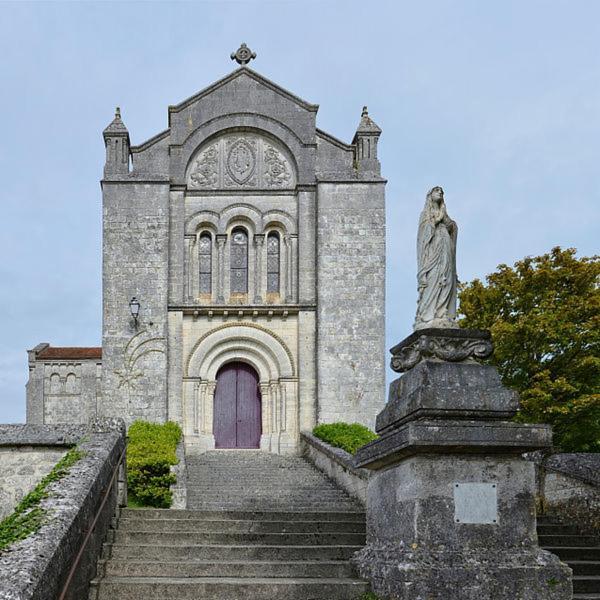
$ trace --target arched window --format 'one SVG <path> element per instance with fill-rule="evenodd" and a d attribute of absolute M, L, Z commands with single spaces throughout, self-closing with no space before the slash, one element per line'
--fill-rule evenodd
<path fill-rule="evenodd" d="M 199 244 L 199 294 L 211 294 L 212 288 L 212 240 L 210 234 L 204 233 L 200 235 Z"/>
<path fill-rule="evenodd" d="M 50 388 L 49 393 L 52 394 L 59 394 L 61 391 L 61 382 L 60 375 L 57 373 L 53 373 L 50 377 Z"/>
<path fill-rule="evenodd" d="M 78 393 L 77 384 L 77 376 L 73 373 L 69 373 L 66 378 L 65 383 L 65 394 L 73 394 Z"/>
<path fill-rule="evenodd" d="M 280 289 L 280 238 L 278 232 L 273 232 L 268 235 L 267 244 L 267 293 L 279 293 Z"/>
<path fill-rule="evenodd" d="M 231 276 L 231 294 L 248 293 L 248 236 L 245 230 L 239 228 L 233 230 L 232 235 L 230 260 Z"/>

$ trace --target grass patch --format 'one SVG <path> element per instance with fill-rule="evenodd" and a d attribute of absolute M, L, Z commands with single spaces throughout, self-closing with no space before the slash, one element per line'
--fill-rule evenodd
<path fill-rule="evenodd" d="M 368 592 L 361 597 L 361 600 L 382 600 L 377 595 L 372 592 Z"/>
<path fill-rule="evenodd" d="M 313 433 L 316 437 L 333 446 L 341 448 L 351 454 L 355 454 L 358 449 L 368 443 L 378 438 L 375 433 L 365 426 L 357 423 L 350 424 L 348 423 L 339 422 L 335 423 L 318 425 L 313 429 Z"/>
<path fill-rule="evenodd" d="M 50 484 L 63 478 L 69 471 L 70 467 L 83 457 L 84 453 L 76 448 L 71 448 L 65 455 L 54 467 L 51 472 L 40 481 L 35 488 L 20 501 L 13 513 L 0 522 L 0 551 L 4 550 L 13 543 L 24 539 L 39 529 L 45 521 L 46 511 L 39 506 L 41 501 L 49 496 L 48 488 Z"/>
<path fill-rule="evenodd" d="M 136 507 L 170 508 L 172 501 L 172 495 L 169 487 L 176 482 L 176 476 L 170 472 L 170 467 L 179 462 L 176 456 L 176 448 L 181 438 L 182 432 L 178 424 L 171 422 L 161 424 L 142 421 L 135 421 L 130 427 L 128 433 L 129 440 L 127 454 L 128 484 L 129 506 Z"/>

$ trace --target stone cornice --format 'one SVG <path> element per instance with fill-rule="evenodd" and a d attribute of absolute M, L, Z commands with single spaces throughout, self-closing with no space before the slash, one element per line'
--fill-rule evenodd
<path fill-rule="evenodd" d="M 349 178 L 344 175 L 337 178 L 332 176 L 322 177 L 317 176 L 317 184 L 337 184 L 341 183 L 364 184 L 387 184 L 387 179 L 381 177 L 377 177 L 366 179 L 354 178 Z"/>
<path fill-rule="evenodd" d="M 354 146 L 346 143 L 342 141 L 330 134 L 316 127 L 316 133 L 317 137 L 320 137 L 331 143 L 336 146 L 345 151 L 354 152 Z"/>
<path fill-rule="evenodd" d="M 170 185 L 170 180 L 168 176 L 158 175 L 149 175 L 141 174 L 137 176 L 133 174 L 129 174 L 127 175 L 112 175 L 110 179 L 103 178 L 100 182 L 102 186 L 114 184 L 118 185 L 127 184 L 163 184 Z"/>
<path fill-rule="evenodd" d="M 168 306 L 168 312 L 183 312 L 184 315 L 216 317 L 221 318 L 249 318 L 259 316 L 285 317 L 289 315 L 294 315 L 304 311 L 316 311 L 317 308 L 315 304 L 298 304 L 292 305 L 288 304 L 268 305 L 226 305 L 220 304 L 214 305 L 200 305 L 196 304 L 178 305 L 174 304 Z"/>
<path fill-rule="evenodd" d="M 138 153 L 144 151 L 156 143 L 160 141 L 169 137 L 170 133 L 170 127 L 164 130 L 153 136 L 144 142 L 138 145 L 129 147 L 132 153 Z"/>

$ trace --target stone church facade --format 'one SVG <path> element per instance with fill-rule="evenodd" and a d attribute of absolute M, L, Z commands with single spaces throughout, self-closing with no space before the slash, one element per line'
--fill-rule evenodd
<path fill-rule="evenodd" d="M 317 105 L 308 103 L 252 70 L 238 51 L 239 69 L 168 110 L 168 129 L 134 147 L 119 112 L 104 132 L 106 159 L 103 182 L 103 349 L 54 348 L 43 344 L 29 352 L 28 423 L 84 422 L 94 414 L 155 421 L 173 420 L 181 424 L 189 451 L 220 447 L 257 447 L 275 453 L 295 452 L 299 433 L 321 422 L 361 422 L 371 426 L 384 403 L 385 180 L 381 177 L 376 145 L 381 132 L 364 109 L 352 144 L 344 143 L 316 127 Z M 133 319 L 129 304 L 134 296 L 140 304 L 139 317 Z"/>

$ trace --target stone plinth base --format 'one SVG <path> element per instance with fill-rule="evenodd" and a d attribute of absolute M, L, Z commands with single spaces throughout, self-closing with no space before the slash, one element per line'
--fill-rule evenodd
<path fill-rule="evenodd" d="M 457 552 L 442 549 L 430 550 L 415 543 L 412 548 L 394 544 L 380 545 L 369 545 L 356 554 L 352 561 L 359 574 L 370 581 L 373 590 L 381 599 L 408 600 L 568 600 L 572 599 L 571 571 L 553 555 L 538 548 L 527 549 L 512 548 L 493 552 Z"/>

